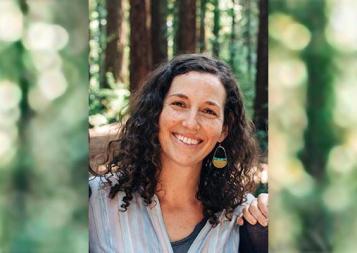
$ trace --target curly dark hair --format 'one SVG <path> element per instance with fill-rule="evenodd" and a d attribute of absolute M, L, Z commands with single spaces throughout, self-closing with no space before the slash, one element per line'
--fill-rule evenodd
<path fill-rule="evenodd" d="M 113 176 L 117 178 L 117 183 L 111 183 L 109 196 L 113 199 L 119 191 L 125 192 L 121 208 L 126 212 L 134 193 L 138 193 L 147 205 L 151 204 L 156 188 L 161 169 L 160 158 L 161 149 L 158 137 L 159 127 L 159 119 L 165 97 L 170 87 L 174 77 L 193 71 L 213 74 L 219 78 L 226 91 L 226 98 L 224 112 L 224 125 L 228 130 L 228 135 L 221 144 L 226 150 L 228 165 L 223 169 L 212 168 L 211 162 L 214 150 L 203 159 L 198 190 L 196 197 L 203 205 L 203 215 L 210 220 L 211 225 L 218 225 L 218 213 L 225 210 L 226 217 L 230 219 L 235 208 L 244 201 L 246 193 L 252 191 L 255 185 L 253 179 L 254 169 L 257 165 L 258 150 L 254 134 L 253 124 L 247 121 L 241 93 L 230 68 L 223 62 L 205 55 L 195 54 L 179 55 L 167 63 L 162 65 L 152 72 L 140 91 L 135 95 L 131 101 L 128 120 L 122 125 L 117 139 L 109 145 L 115 145 L 116 152 L 107 167 L 108 171 L 107 178 Z"/>

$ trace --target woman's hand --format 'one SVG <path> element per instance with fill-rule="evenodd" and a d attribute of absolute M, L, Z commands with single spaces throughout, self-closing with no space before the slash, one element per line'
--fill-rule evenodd
<path fill-rule="evenodd" d="M 239 225 L 243 225 L 244 221 L 244 219 L 251 224 L 254 225 L 258 222 L 260 224 L 264 227 L 268 225 L 268 218 L 269 214 L 268 207 L 268 194 L 266 193 L 262 193 L 255 199 L 249 204 L 247 204 L 244 208 L 242 213 L 237 219 L 237 224 Z"/>

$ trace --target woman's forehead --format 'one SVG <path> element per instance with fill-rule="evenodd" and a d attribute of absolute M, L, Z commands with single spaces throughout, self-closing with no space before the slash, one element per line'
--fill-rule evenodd
<path fill-rule="evenodd" d="M 213 100 L 222 104 L 224 103 L 226 95 L 225 89 L 219 78 L 215 74 L 196 72 L 192 71 L 185 74 L 179 75 L 174 78 L 172 82 L 169 90 L 167 96 L 170 96 L 176 94 L 181 94 L 190 98 L 205 98 L 208 100 Z"/>

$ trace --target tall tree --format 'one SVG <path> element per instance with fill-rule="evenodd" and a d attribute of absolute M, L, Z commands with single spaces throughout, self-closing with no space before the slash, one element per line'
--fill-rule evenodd
<path fill-rule="evenodd" d="M 167 33 L 167 23 L 166 25 L 168 11 L 167 6 L 167 0 L 154 0 L 151 4 L 151 34 L 152 56 L 152 62 L 153 66 L 156 66 L 162 62 L 166 61 L 168 57 L 168 51 L 167 53 L 168 48 Z"/>
<path fill-rule="evenodd" d="M 219 4 L 219 0 L 213 0 L 213 4 L 214 8 L 213 13 L 214 11 L 214 17 L 213 32 L 214 38 L 213 36 L 212 48 L 212 52 L 214 56 L 219 57 L 220 45 L 219 41 L 220 23 L 220 13 Z"/>
<path fill-rule="evenodd" d="M 130 0 L 130 68 L 130 91 L 133 93 L 138 89 L 144 79 L 151 69 L 151 45 L 149 23 L 149 0 Z"/>
<path fill-rule="evenodd" d="M 251 21 L 252 5 L 251 0 L 243 0 L 243 6 L 245 14 L 246 21 L 243 34 L 245 42 L 245 44 L 247 48 L 247 56 L 248 78 L 249 82 L 252 82 L 253 77 L 252 76 L 252 70 L 253 66 L 252 61 L 252 42 L 251 25 Z"/>
<path fill-rule="evenodd" d="M 235 66 L 235 60 L 237 47 L 236 44 L 237 44 L 236 39 L 236 12 L 235 14 L 236 6 L 236 0 L 232 0 L 231 17 L 231 30 L 229 48 L 229 54 L 230 52 L 229 61 L 230 65 L 234 71 L 236 71 Z"/>
<path fill-rule="evenodd" d="M 178 24 L 176 36 L 176 53 L 180 54 L 181 53 L 191 53 L 195 52 L 196 38 L 196 0 L 179 0 L 178 3 L 178 17 L 177 22 Z"/>
<path fill-rule="evenodd" d="M 259 141 L 262 143 L 267 143 L 268 118 L 268 25 L 267 4 L 267 0 L 259 0 L 259 23 L 258 34 L 257 53 L 256 78 L 255 85 L 256 93 L 255 91 L 254 112 L 254 122 L 258 132 L 259 131 L 266 134 L 260 135 L 263 138 Z M 262 148 L 267 148 L 266 146 Z"/>
<path fill-rule="evenodd" d="M 205 25 L 206 12 L 207 0 L 200 0 L 200 28 L 199 33 L 200 31 L 199 38 L 199 49 L 201 53 L 205 51 L 206 49 L 205 36 L 205 31 L 206 23 Z"/>
<path fill-rule="evenodd" d="M 97 20 L 98 24 L 98 33 L 97 35 L 99 50 L 100 53 L 98 59 L 98 65 L 100 66 L 98 75 L 99 83 L 100 87 L 104 87 L 106 86 L 105 69 L 105 54 L 103 54 L 106 44 L 106 38 L 105 33 L 106 35 L 106 30 L 105 25 L 103 21 L 105 20 L 106 16 L 105 17 L 106 10 L 105 1 L 103 0 L 101 1 L 96 1 L 95 3 L 95 7 L 96 11 L 98 14 Z"/>
<path fill-rule="evenodd" d="M 105 73 L 111 72 L 113 74 L 115 81 L 122 81 L 121 70 L 122 70 L 124 39 L 122 28 L 123 20 L 123 11 L 122 0 L 106 0 L 107 17 L 106 28 L 107 43 L 105 51 Z M 105 83 L 107 88 L 108 86 L 107 81 Z"/>
<path fill-rule="evenodd" d="M 172 20 L 172 25 L 171 23 L 170 29 L 168 26 L 168 40 L 170 41 L 168 45 L 168 52 L 169 56 L 173 56 L 177 54 L 177 41 L 178 21 L 178 5 L 176 1 L 177 0 L 167 0 L 168 2 L 168 18 Z"/>

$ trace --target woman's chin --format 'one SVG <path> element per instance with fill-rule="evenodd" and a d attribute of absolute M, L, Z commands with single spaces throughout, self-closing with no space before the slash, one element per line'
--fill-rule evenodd
<path fill-rule="evenodd" d="M 200 166 L 202 162 L 202 158 L 201 160 L 197 159 L 196 161 L 196 159 L 194 160 L 187 158 L 186 159 L 182 157 L 181 159 L 176 159 L 176 164 L 177 164 L 183 167 L 190 167 L 194 168 L 196 167 L 200 167 Z"/>

